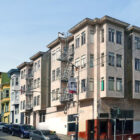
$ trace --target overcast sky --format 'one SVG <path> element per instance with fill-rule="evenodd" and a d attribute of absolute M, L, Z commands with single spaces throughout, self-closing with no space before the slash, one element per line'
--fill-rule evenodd
<path fill-rule="evenodd" d="M 140 26 L 140 0 L 0 0 L 0 71 L 7 71 L 12 68 L 16 68 L 20 64 L 25 61 L 29 61 L 29 57 L 39 51 L 47 51 L 46 45 L 50 43 L 52 40 L 56 39 L 58 32 L 66 32 L 73 26 L 83 19 L 87 17 L 92 18 L 98 17 L 99 18 L 105 15 L 108 15 L 119 19 L 134 25 Z"/>

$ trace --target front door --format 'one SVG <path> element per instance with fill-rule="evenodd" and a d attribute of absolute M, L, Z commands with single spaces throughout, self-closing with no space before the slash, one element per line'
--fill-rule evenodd
<path fill-rule="evenodd" d="M 34 112 L 34 116 L 33 120 L 34 118 L 33 125 L 36 129 L 36 112 Z"/>
<path fill-rule="evenodd" d="M 88 140 L 94 140 L 94 120 L 88 120 L 88 129 L 89 133 Z"/>
<path fill-rule="evenodd" d="M 24 124 L 24 113 L 21 113 L 21 124 Z"/>
<path fill-rule="evenodd" d="M 12 123 L 16 123 L 14 121 L 14 111 L 12 111 Z"/>

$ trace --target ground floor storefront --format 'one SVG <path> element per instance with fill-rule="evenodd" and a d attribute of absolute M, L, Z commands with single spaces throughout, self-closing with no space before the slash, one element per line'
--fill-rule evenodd
<path fill-rule="evenodd" d="M 80 137 L 86 140 L 113 140 L 114 138 L 114 124 L 116 121 L 116 134 L 117 140 L 128 140 L 129 137 L 133 137 L 136 140 L 139 138 L 140 130 L 140 112 L 139 107 L 140 109 L 140 102 L 136 101 L 110 99 L 108 100 L 102 100 L 101 104 L 98 111 L 98 118 L 95 118 L 94 113 L 94 107 L 93 100 L 90 100 L 80 101 L 79 112 L 79 137 Z M 65 110 L 65 106 L 51 107 L 46 109 L 46 115 L 45 122 L 39 123 L 38 122 L 37 128 L 42 129 L 47 129 L 55 131 L 58 133 L 66 135 L 70 135 L 75 133 L 75 128 L 77 112 L 76 111 L 76 104 L 72 104 L 67 107 L 67 110 Z M 120 114 L 115 118 L 113 117 L 112 112 L 112 108 L 116 108 L 116 105 L 120 112 Z"/>

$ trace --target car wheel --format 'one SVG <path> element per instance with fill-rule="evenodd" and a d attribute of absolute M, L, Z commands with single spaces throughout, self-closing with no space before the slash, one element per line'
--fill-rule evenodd
<path fill-rule="evenodd" d="M 12 132 L 12 136 L 14 136 L 15 135 L 13 131 Z"/>
<path fill-rule="evenodd" d="M 24 137 L 23 133 L 22 132 L 20 136 L 23 140 Z"/>

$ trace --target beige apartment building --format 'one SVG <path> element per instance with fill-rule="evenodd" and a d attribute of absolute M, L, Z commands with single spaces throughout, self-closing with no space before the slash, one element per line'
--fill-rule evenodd
<path fill-rule="evenodd" d="M 31 57 L 30 58 L 31 62 L 25 62 L 18 66 L 17 68 L 20 69 L 20 83 L 21 87 L 20 104 L 21 119 L 21 123 L 33 125 L 33 126 L 37 127 L 38 124 L 45 121 L 46 107 L 48 107 L 50 105 L 49 100 L 49 94 L 50 86 L 48 80 L 49 82 L 50 73 L 49 75 L 50 63 L 50 53 L 49 51 L 47 52 L 39 52 L 34 55 Z"/>
<path fill-rule="evenodd" d="M 24 62 L 17 67 L 20 71 L 20 92 L 21 90 L 20 97 L 20 116 L 21 114 L 20 118 L 21 122 L 19 123 L 24 124 L 33 124 L 33 111 L 32 113 L 33 105 L 33 90 L 32 92 L 33 88 L 33 63 L 31 62 Z"/>
<path fill-rule="evenodd" d="M 68 84 L 70 77 L 74 77 L 77 83 L 77 88 L 79 92 L 79 136 L 87 140 L 109 139 L 113 139 L 113 126 L 114 110 L 117 110 L 117 140 L 122 139 L 122 134 L 125 134 L 125 138 L 131 135 L 135 135 L 140 133 L 140 101 L 139 103 L 140 95 L 140 27 L 131 26 L 127 23 L 108 16 L 103 16 L 105 17 L 92 19 L 86 18 L 77 24 L 68 31 L 71 35 L 64 37 L 59 37 L 48 45 L 46 46 L 50 49 L 51 57 L 51 66 L 50 70 L 51 74 L 50 85 L 50 91 L 51 95 L 50 100 L 50 107 L 46 107 L 46 118 L 44 123 L 38 124 L 38 128 L 50 129 L 63 134 L 70 134 L 74 133 L 76 120 L 75 117 L 77 113 L 77 94 L 69 94 Z M 37 60 L 36 57 L 32 57 L 33 63 Z M 38 96 L 35 92 L 33 96 Z M 39 110 L 40 107 L 33 108 Z M 79 70 L 79 76 L 77 75 Z"/>

